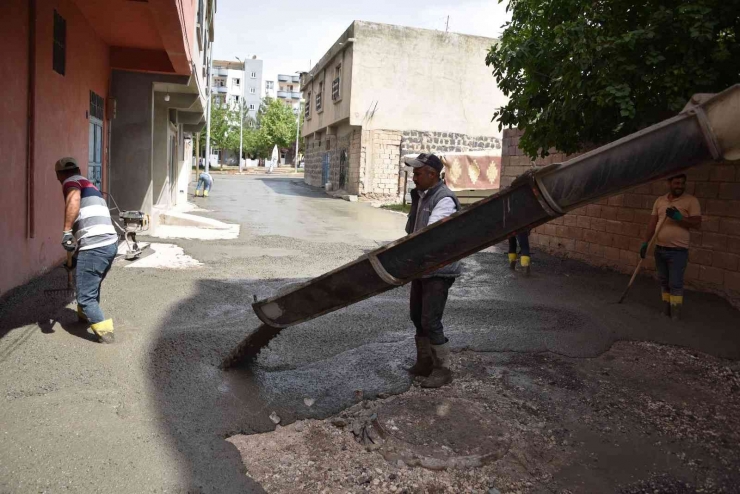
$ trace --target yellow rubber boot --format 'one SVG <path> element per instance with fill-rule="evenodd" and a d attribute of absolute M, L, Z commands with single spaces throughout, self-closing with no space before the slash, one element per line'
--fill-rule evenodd
<path fill-rule="evenodd" d="M 670 293 L 668 292 L 662 292 L 663 316 L 664 315 L 670 318 L 671 314 L 671 310 Z"/>
<path fill-rule="evenodd" d="M 82 309 L 80 305 L 77 305 L 77 309 L 76 310 L 79 323 L 80 322 L 89 322 L 89 320 Z"/>
<path fill-rule="evenodd" d="M 509 264 L 510 270 L 514 270 L 516 266 L 517 254 L 515 253 L 508 253 Z"/>
<path fill-rule="evenodd" d="M 96 335 L 101 343 L 114 343 L 114 336 L 113 332 L 114 330 L 113 323 L 112 319 L 107 319 L 103 321 L 91 325 L 91 329 Z"/>
<path fill-rule="evenodd" d="M 195 193 L 195 197 L 199 197 L 201 196 L 201 192 L 200 190 L 196 190 Z"/>
<path fill-rule="evenodd" d="M 671 319 L 676 321 L 680 320 L 681 316 L 681 312 L 683 301 L 683 296 L 678 296 L 670 295 L 670 303 Z"/>
<path fill-rule="evenodd" d="M 530 266 L 531 260 L 530 256 L 526 256 L 522 255 L 520 259 L 521 266 L 523 267 L 525 272 L 525 276 L 529 276 L 530 272 Z"/>
<path fill-rule="evenodd" d="M 209 193 L 209 191 L 208 190 L 204 190 L 203 195 L 204 197 L 208 197 Z"/>

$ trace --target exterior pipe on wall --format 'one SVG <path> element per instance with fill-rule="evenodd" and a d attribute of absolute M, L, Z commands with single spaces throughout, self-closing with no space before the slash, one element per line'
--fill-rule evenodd
<path fill-rule="evenodd" d="M 28 66 L 28 86 L 27 109 L 27 151 L 26 174 L 27 196 L 27 234 L 28 238 L 35 238 L 35 122 L 35 97 L 36 63 L 36 0 L 29 0 L 28 6 L 29 10 Z"/>

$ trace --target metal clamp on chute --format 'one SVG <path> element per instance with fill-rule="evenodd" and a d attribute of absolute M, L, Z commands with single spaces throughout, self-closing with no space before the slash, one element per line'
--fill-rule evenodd
<path fill-rule="evenodd" d="M 542 182 L 540 177 L 558 169 L 562 165 L 559 163 L 555 163 L 540 169 L 532 169 L 519 176 L 512 182 L 511 187 L 526 183 L 530 186 L 537 200 L 550 217 L 558 217 L 564 215 L 565 213 L 551 196 Z"/>

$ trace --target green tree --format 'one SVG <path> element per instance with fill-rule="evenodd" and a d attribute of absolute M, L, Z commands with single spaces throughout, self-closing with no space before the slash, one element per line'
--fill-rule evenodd
<path fill-rule="evenodd" d="M 500 88 L 511 100 L 493 114 L 500 127 L 521 127 L 526 131 L 518 144 L 530 157 L 543 156 L 553 147 L 565 152 L 574 152 L 586 145 L 605 143 L 655 123 L 680 111 L 693 93 L 716 93 L 740 80 L 740 0 L 522 0 L 511 0 L 507 8 L 512 14 L 512 20 L 506 24 L 501 40 L 490 49 L 486 59 Z"/>
<path fill-rule="evenodd" d="M 238 111 L 232 108 L 226 103 L 220 103 L 215 97 L 212 101 L 211 114 L 211 149 L 231 150 L 238 152 L 239 131 L 238 120 L 239 116 Z M 201 133 L 201 149 L 205 150 L 206 131 L 201 132 Z M 236 146 L 234 148 L 234 142 L 236 142 Z"/>
<path fill-rule="evenodd" d="M 264 144 L 271 148 L 276 145 L 280 148 L 287 148 L 295 145 L 296 125 L 296 117 L 290 107 L 278 99 L 265 98 L 258 112 L 257 119 L 261 136 L 260 141 Z"/>

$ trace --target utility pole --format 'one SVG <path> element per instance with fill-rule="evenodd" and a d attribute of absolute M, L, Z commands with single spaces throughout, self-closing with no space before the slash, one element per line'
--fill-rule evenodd
<path fill-rule="evenodd" d="M 207 90 L 208 95 L 207 108 L 207 113 L 206 117 L 207 121 L 206 140 L 206 149 L 205 172 L 209 174 L 211 144 L 210 142 L 211 124 L 212 91 L 212 56 L 213 42 L 211 42 L 209 49 L 209 63 L 208 67 Z"/>
<path fill-rule="evenodd" d="M 241 83 L 242 93 L 241 97 L 240 114 L 240 140 L 238 161 L 239 165 L 239 172 L 242 173 L 242 156 L 243 134 L 244 103 L 244 87 L 246 84 L 246 56 L 243 62 L 243 74 Z M 236 56 L 237 60 L 240 59 Z"/>
<path fill-rule="evenodd" d="M 449 27 L 449 15 L 447 16 L 446 27 L 445 31 L 447 34 Z"/>
<path fill-rule="evenodd" d="M 298 160 L 299 162 L 298 155 L 299 146 L 300 128 L 300 119 L 302 108 L 301 101 L 299 101 L 296 124 L 297 129 L 296 132 L 296 144 L 295 149 L 294 166 L 294 170 L 296 174 L 298 170 Z"/>

